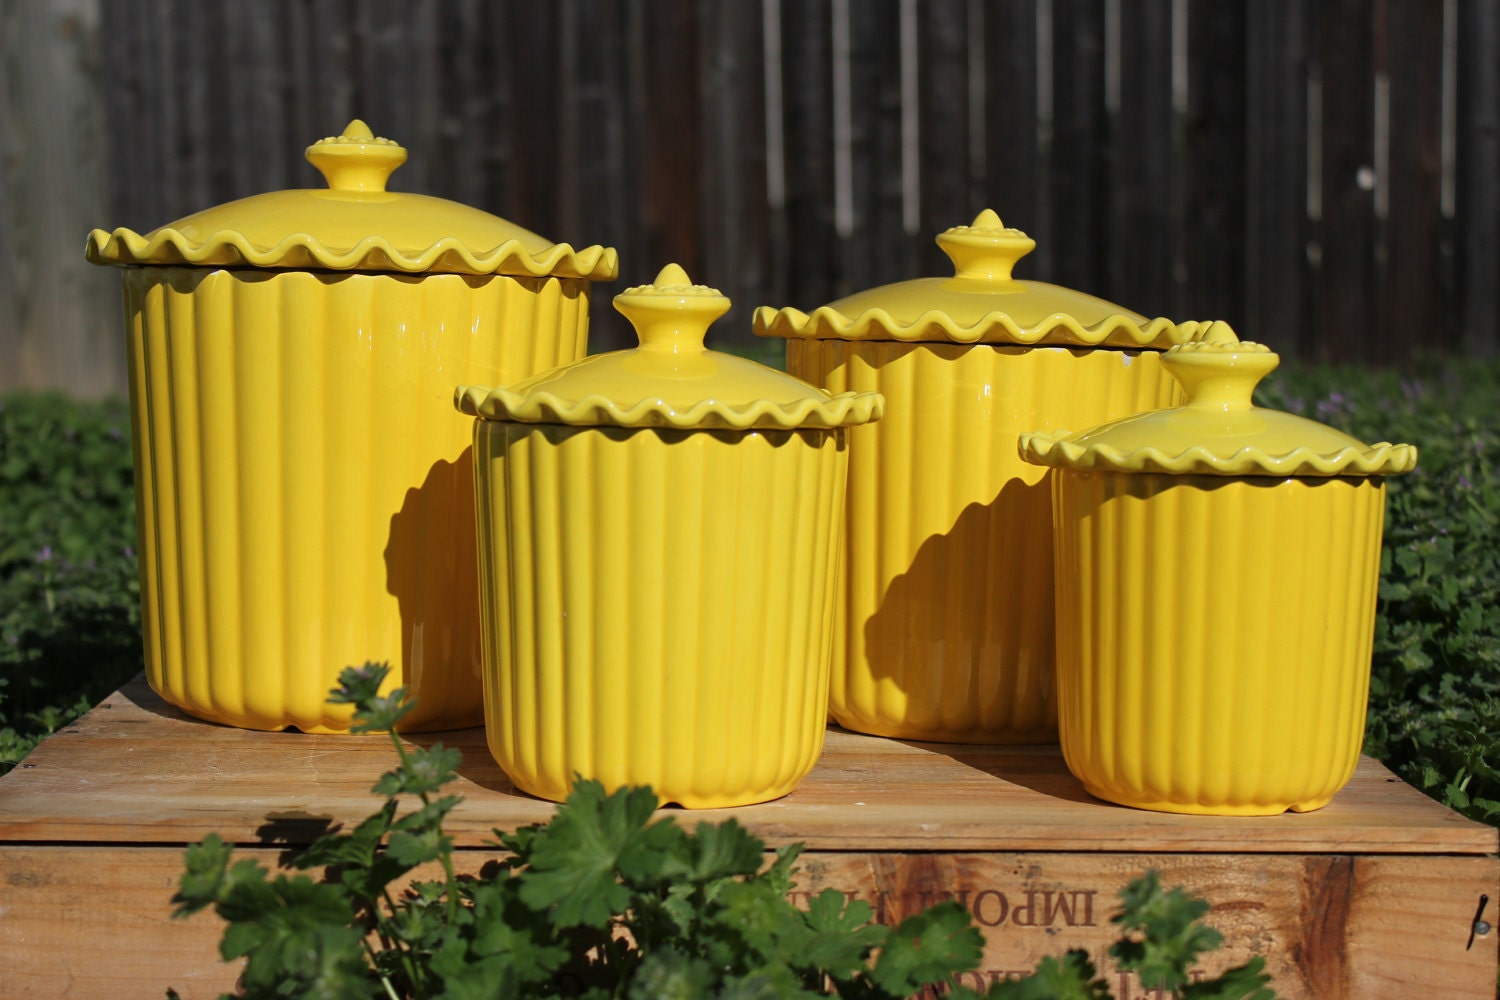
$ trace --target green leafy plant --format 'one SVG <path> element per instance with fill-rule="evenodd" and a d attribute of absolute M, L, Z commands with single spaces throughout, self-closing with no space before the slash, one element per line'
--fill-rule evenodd
<path fill-rule="evenodd" d="M 41 739 L 70 721 L 142 669 L 138 582 L 134 547 L 136 526 L 128 416 L 123 403 L 82 403 L 54 395 L 17 395 L 0 398 L 0 775 L 11 769 Z"/>
<path fill-rule="evenodd" d="M 272 873 L 251 860 L 232 861 L 231 848 L 214 835 L 188 850 L 174 916 L 212 909 L 228 923 L 219 949 L 226 960 L 245 958 L 242 997 L 645 998 L 790 998 L 835 995 L 853 1000 L 893 1000 L 939 986 L 958 998 L 1109 997 L 1082 951 L 1047 961 L 1026 980 L 994 983 L 984 995 L 953 984 L 954 975 L 978 967 L 985 944 L 968 911 L 956 902 L 941 903 L 888 927 L 873 922 L 870 904 L 830 888 L 811 899 L 805 911 L 788 902 L 800 845 L 782 847 L 766 865 L 764 844 L 732 820 L 685 830 L 670 818 L 652 820 L 659 802 L 649 788 L 626 788 L 608 795 L 599 783 L 581 779 L 550 821 L 496 835 L 506 855 L 475 878 L 454 874 L 452 840 L 442 830 L 443 819 L 460 800 L 441 791 L 454 777 L 460 755 L 440 745 L 412 750 L 391 734 L 399 763 L 373 786 L 385 804 L 351 831 L 323 835 L 294 861 L 298 869 L 326 868 L 326 878 Z M 1148 987 L 1162 986 L 1180 997 L 1271 1000 L 1258 960 L 1210 983 L 1187 984 L 1187 968 L 1220 939 L 1197 922 L 1208 907 L 1176 890 L 1163 894 L 1153 873 L 1128 888 L 1119 922 L 1126 933 L 1112 953 L 1122 969 L 1135 969 Z M 380 696 L 385 666 L 345 669 L 332 700 L 356 705 L 356 732 L 390 732 L 411 707 L 402 688 Z M 437 865 L 442 878 L 392 886 L 421 865 Z"/>

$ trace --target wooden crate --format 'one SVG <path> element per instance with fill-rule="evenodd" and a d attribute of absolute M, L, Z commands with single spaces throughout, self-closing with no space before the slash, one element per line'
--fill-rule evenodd
<path fill-rule="evenodd" d="M 1103 959 L 1119 887 L 1149 867 L 1213 901 L 1211 921 L 1228 940 L 1207 971 L 1263 953 L 1282 996 L 1323 1000 L 1495 998 L 1498 934 L 1471 935 L 1481 895 L 1500 901 L 1497 831 L 1444 810 L 1368 758 L 1332 805 L 1312 814 L 1240 819 L 1172 816 L 1111 806 L 1091 799 L 1066 771 L 1057 748 L 968 747 L 904 742 L 831 731 L 820 764 L 795 793 L 762 806 L 692 813 L 689 820 L 735 817 L 772 845 L 806 843 L 799 893 L 834 887 L 866 898 L 888 920 L 948 897 L 967 905 L 988 937 L 985 962 L 971 982 L 1027 970 L 1042 956 L 1081 946 Z M 159 701 L 139 679 L 48 741 L 0 783 L 0 997 L 159 997 L 168 985 L 190 1000 L 231 988 L 238 970 L 216 959 L 221 925 L 210 914 L 172 922 L 169 907 L 186 845 L 216 831 L 270 866 L 332 824 L 352 824 L 374 809 L 370 785 L 394 760 L 385 739 L 246 732 L 194 721 Z M 488 857 L 490 830 L 547 819 L 553 806 L 517 793 L 489 756 L 479 729 L 433 737 L 463 752 L 457 791 L 467 799 L 451 816 L 462 871 L 475 872 Z M 1120 997 L 1145 1000 L 1150 993 L 1115 972 Z"/>

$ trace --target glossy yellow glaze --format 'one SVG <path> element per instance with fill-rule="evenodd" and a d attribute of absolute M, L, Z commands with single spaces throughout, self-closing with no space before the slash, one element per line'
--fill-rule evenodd
<path fill-rule="evenodd" d="M 1382 477 L 1265 478 L 1063 471 L 1056 479 L 1059 737 L 1068 766 L 1094 796 L 1126 805 L 1182 813 L 1261 815 L 1323 806 L 1352 776 L 1363 740 L 1385 494 Z"/>
<path fill-rule="evenodd" d="M 616 276 L 617 256 L 613 249 L 594 246 L 575 251 L 569 244 L 556 244 L 504 219 L 446 199 L 384 190 L 388 176 L 406 160 L 406 150 L 390 140 L 373 136 L 365 123 L 355 120 L 338 136 L 325 138 L 307 148 L 307 159 L 324 175 L 329 187 L 269 192 L 202 210 L 142 235 L 128 229 L 91 232 L 86 253 L 92 262 L 106 264 L 237 266 L 433 273 L 502 274 L 611 280 Z"/>
<path fill-rule="evenodd" d="M 646 783 L 664 800 L 695 808 L 746 804 L 785 795 L 810 770 L 820 752 L 825 728 L 835 571 L 842 533 L 841 510 L 847 453 L 842 431 L 761 431 L 713 432 L 524 424 L 481 420 L 475 425 L 485 632 L 485 708 L 489 749 L 519 788 L 554 801 L 565 797 L 575 772 L 614 787 Z"/>
<path fill-rule="evenodd" d="M 164 699 L 201 718 L 247 728 L 337 732 L 349 726 L 349 709 L 324 704 L 343 666 L 388 660 L 394 668 L 390 684 L 407 684 L 419 700 L 407 730 L 440 729 L 481 724 L 477 576 L 469 423 L 450 406 L 455 381 L 520 376 L 583 355 L 586 340 L 587 284 L 578 280 L 145 268 L 125 271 L 147 676 Z"/>
<path fill-rule="evenodd" d="M 846 425 L 878 416 L 880 399 L 861 395 L 838 401 L 781 373 L 705 351 L 705 327 L 729 302 L 672 266 L 651 286 L 632 289 L 615 300 L 639 331 L 642 346 L 528 380 L 506 393 L 459 389 L 456 405 L 480 417 L 474 425 L 484 633 L 486 730 L 491 751 L 519 788 L 544 798 L 563 799 L 576 773 L 609 786 L 649 783 L 663 800 L 694 808 L 746 804 L 785 795 L 810 770 L 822 746 L 847 461 Z"/>
<path fill-rule="evenodd" d="M 439 199 L 384 191 L 386 177 L 407 157 L 404 149 L 357 122 L 307 151 L 330 185 L 326 190 L 273 192 L 203 211 L 142 237 L 128 230 L 91 233 L 87 254 L 95 263 L 124 265 L 147 678 L 164 699 L 200 717 L 246 728 L 346 731 L 350 710 L 324 704 L 341 668 L 374 660 L 392 663 L 391 685 L 407 684 L 420 702 L 403 728 L 421 730 L 477 725 L 481 720 L 477 580 L 469 425 L 448 403 L 455 382 L 508 382 L 583 356 L 586 348 L 589 279 L 614 277 L 614 250 L 558 247 L 499 218 Z"/>
<path fill-rule="evenodd" d="M 1371 448 L 1329 427 L 1251 405 L 1253 386 L 1278 360 L 1262 345 L 1238 342 L 1226 325 L 1216 323 L 1203 343 L 1174 348 L 1162 360 L 1187 394 L 1183 406 L 1068 435 L 1024 435 L 1020 448 L 1032 461 L 1052 467 L 1057 576 L 1057 650 L 1060 739 L 1068 766 L 1093 795 L 1122 804 L 1182 813 L 1260 815 L 1320 808 L 1351 778 L 1362 746 L 1378 581 L 1386 474 L 1410 470 L 1417 456 L 1411 446 L 1383 444 Z"/>
<path fill-rule="evenodd" d="M 954 264 L 954 276 L 911 279 L 859 292 L 805 314 L 797 309 L 758 308 L 754 317 L 757 334 L 809 339 L 1093 346 L 1164 349 L 1195 337 L 1199 324 L 1146 318 L 1100 298 L 1049 283 L 1013 278 L 1012 267 L 1036 245 L 1025 233 L 1004 226 L 993 211 L 986 209 L 970 225 L 950 228 L 935 239 Z"/>
<path fill-rule="evenodd" d="M 1045 470 L 1022 461 L 1016 451 L 1018 435 L 1028 428 L 1123 415 L 1175 402 L 1174 385 L 1161 369 L 1159 352 L 1094 351 L 1041 347 L 792 340 L 788 345 L 788 370 L 832 391 L 880 391 L 888 402 L 881 422 L 851 429 L 847 543 L 829 710 L 837 723 L 858 731 L 910 739 L 989 743 L 1049 743 L 1057 738 L 1053 675 L 1053 603 L 1050 501 Z"/>
<path fill-rule="evenodd" d="M 880 423 L 850 431 L 849 536 L 830 702 L 832 718 L 850 729 L 900 738 L 977 743 L 1041 743 L 1056 739 L 1050 501 L 1043 470 L 1024 463 L 1015 452 L 1020 433 L 1115 419 L 1176 402 L 1177 386 L 1160 368 L 1160 350 L 1199 335 L 1200 324 L 1152 320 L 1082 292 L 1013 277 L 1012 268 L 1035 243 L 986 209 L 968 226 L 953 227 L 936 238 L 954 265 L 954 276 L 906 281 L 862 292 L 805 314 L 793 309 L 756 311 L 757 334 L 788 337 L 788 371 L 830 391 L 877 390 L 888 398 L 889 412 Z"/>
<path fill-rule="evenodd" d="M 1200 473 L 1231 475 L 1384 475 L 1408 472 L 1416 465 L 1416 448 L 1382 442 L 1369 446 L 1336 429 L 1302 417 L 1254 406 L 1251 398 L 1258 380 L 1275 368 L 1280 358 L 1263 345 L 1238 341 L 1227 323 L 1213 323 L 1203 341 L 1177 346 L 1166 353 L 1161 362 L 1186 391 L 1185 405 L 1133 416 L 1072 435 L 1040 432 L 1022 435 L 1022 450 L 1030 461 L 1053 467 L 1133 472 Z"/>

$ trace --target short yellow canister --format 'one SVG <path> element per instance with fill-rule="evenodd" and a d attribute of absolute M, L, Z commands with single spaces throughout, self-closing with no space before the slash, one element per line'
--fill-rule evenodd
<path fill-rule="evenodd" d="M 829 708 L 837 723 L 858 731 L 899 738 L 974 743 L 1038 743 L 1056 740 L 1050 502 L 1045 470 L 1022 462 L 1015 451 L 1019 434 L 1040 428 L 1094 423 L 1175 403 L 1176 387 L 1157 362 L 1162 349 L 1192 338 L 1199 324 L 1151 320 L 1089 295 L 1041 282 L 1013 279 L 1012 268 L 1036 243 L 986 209 L 968 226 L 953 227 L 936 238 L 955 265 L 954 277 L 916 279 L 865 291 L 805 314 L 795 309 L 756 311 L 755 333 L 788 338 L 788 371 L 830 391 L 880 391 L 888 400 L 888 414 L 879 424 L 851 429 L 847 548 Z"/>
<path fill-rule="evenodd" d="M 1169 812 L 1262 816 L 1322 807 L 1351 779 L 1363 741 L 1384 511 L 1384 477 L 1413 469 L 1416 448 L 1385 443 L 1369 446 L 1317 422 L 1251 405 L 1253 387 L 1279 360 L 1265 346 L 1238 341 L 1226 324 L 1214 324 L 1202 341 L 1168 350 L 1162 362 L 1186 391 L 1185 405 L 1104 425 L 1079 434 L 1025 434 L 1019 448 L 1028 460 L 1054 469 L 1060 737 L 1067 766 L 1093 795 L 1116 803 Z"/>
<path fill-rule="evenodd" d="M 426 731 L 481 723 L 478 603 L 468 422 L 450 408 L 452 386 L 459 381 L 511 381 L 585 355 L 590 282 L 615 276 L 615 251 L 555 244 L 495 216 L 439 198 L 385 191 L 387 177 L 407 158 L 405 149 L 354 121 L 342 133 L 311 145 L 306 156 L 328 181 L 327 189 L 271 192 L 204 210 L 142 236 L 127 229 L 92 232 L 87 250 L 90 261 L 123 267 L 147 678 L 165 700 L 200 718 L 252 729 L 347 730 L 352 707 L 325 704 L 341 668 L 370 661 L 391 663 L 390 685 L 407 684 L 419 701 L 402 728 Z"/>
<path fill-rule="evenodd" d="M 520 789 L 555 801 L 564 798 L 576 773 L 613 787 L 649 783 L 662 800 L 695 808 L 755 803 L 787 794 L 811 768 L 823 746 L 836 573 L 842 544 L 848 427 L 879 418 L 883 399 L 873 392 L 831 395 L 764 366 L 704 348 L 706 326 L 727 310 L 730 300 L 669 264 L 651 285 L 631 288 L 614 300 L 639 331 L 639 348 L 599 355 L 499 390 L 459 387 L 455 403 L 477 419 L 474 428 L 484 623 L 486 729 L 490 751 Z"/>

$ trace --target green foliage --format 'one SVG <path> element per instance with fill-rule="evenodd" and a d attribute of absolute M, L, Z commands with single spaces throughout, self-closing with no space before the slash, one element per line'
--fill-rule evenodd
<path fill-rule="evenodd" d="M 0 775 L 15 765 L 38 740 L 72 720 L 142 668 L 137 572 L 134 548 L 136 528 L 128 413 L 121 403 L 85 404 L 54 396 L 13 395 L 0 400 Z"/>
<path fill-rule="evenodd" d="M 774 1000 L 835 995 L 850 1000 L 894 1000 L 936 988 L 958 998 L 1110 1000 L 1110 993 L 1082 951 L 1044 961 L 1033 976 L 993 985 L 983 996 L 954 983 L 956 974 L 978 968 L 985 944 L 968 911 L 951 900 L 909 917 L 892 929 L 873 922 L 870 904 L 828 888 L 799 910 L 788 899 L 800 845 L 783 848 L 765 865 L 765 845 L 731 820 L 686 831 L 671 819 L 653 819 L 658 800 L 648 788 L 627 788 L 608 795 L 599 783 L 580 779 L 550 822 L 495 835 L 507 855 L 480 878 L 456 876 L 442 821 L 459 799 L 438 794 L 453 779 L 459 756 L 440 745 L 413 751 L 392 735 L 399 763 L 373 786 L 385 803 L 351 831 L 323 835 L 294 861 L 299 870 L 325 868 L 324 877 L 274 875 L 253 861 L 233 862 L 230 848 L 214 835 L 187 850 L 174 915 L 185 916 L 211 908 L 227 923 L 219 951 L 226 960 L 246 958 L 241 997 L 529 998 Z M 1188 967 L 1218 943 L 1218 934 L 1197 924 L 1208 906 L 1175 890 L 1164 894 L 1153 872 L 1127 889 L 1119 922 L 1126 933 L 1112 952 L 1121 968 L 1137 970 L 1145 986 L 1171 989 L 1174 997 L 1275 1000 L 1257 963 L 1187 987 Z M 403 689 L 379 695 L 386 667 L 344 669 L 332 700 L 356 705 L 357 729 L 388 732 L 410 707 Z M 442 867 L 443 880 L 393 888 L 396 881 L 429 861 Z M 400 817 L 401 798 L 416 801 Z"/>
<path fill-rule="evenodd" d="M 1391 440 L 1416 444 L 1421 452 L 1416 472 L 1390 478 L 1365 751 L 1382 759 L 1405 779 L 1454 808 L 1483 821 L 1500 824 L 1500 568 L 1500 426 L 1495 415 L 1500 393 L 1500 362 L 1424 363 L 1405 371 L 1376 373 L 1324 368 L 1273 374 L 1262 389 L 1263 402 L 1330 423 L 1366 441 Z"/>

